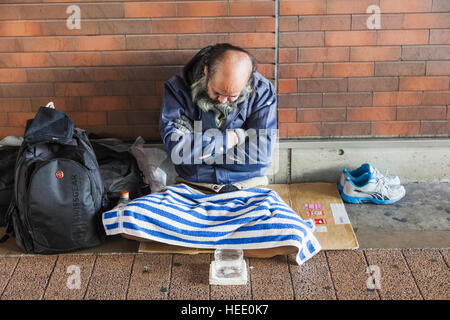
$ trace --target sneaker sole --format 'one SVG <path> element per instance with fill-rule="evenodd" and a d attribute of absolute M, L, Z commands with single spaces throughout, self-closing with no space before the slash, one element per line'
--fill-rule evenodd
<path fill-rule="evenodd" d="M 404 195 L 400 197 L 395 199 L 385 200 L 381 200 L 368 197 L 363 198 L 361 197 L 352 197 L 347 195 L 341 192 L 341 196 L 344 201 L 350 203 L 358 204 L 367 203 L 372 203 L 384 205 L 385 204 L 391 204 L 396 202 L 400 200 L 404 197 Z"/>

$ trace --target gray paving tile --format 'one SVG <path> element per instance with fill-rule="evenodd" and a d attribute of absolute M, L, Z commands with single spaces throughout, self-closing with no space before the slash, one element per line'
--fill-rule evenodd
<path fill-rule="evenodd" d="M 380 280 L 379 284 L 380 286 L 379 293 L 382 300 L 419 300 L 423 299 L 402 254 L 400 250 L 387 250 L 381 249 L 379 250 L 365 250 L 365 253 L 369 266 L 374 266 L 379 269 Z"/>
<path fill-rule="evenodd" d="M 198 254 L 194 255 L 174 254 L 172 264 L 172 272 L 169 293 L 169 298 L 173 300 L 183 300 L 187 299 L 192 300 L 205 300 L 209 299 L 209 278 L 210 254 Z"/>
<path fill-rule="evenodd" d="M 19 259 L 19 257 L 0 257 L 0 296 L 1 298 L 3 292 L 7 285 L 14 271 Z"/>
<path fill-rule="evenodd" d="M 250 274 L 252 290 L 252 298 L 256 300 L 291 300 L 294 298 L 294 294 L 292 286 L 292 282 L 287 261 L 287 257 L 284 255 L 283 255 L 268 259 L 259 259 L 253 258 L 249 259 L 250 263 Z"/>
<path fill-rule="evenodd" d="M 70 254 L 66 255 L 60 255 L 57 260 L 56 265 L 49 281 L 48 286 L 44 295 L 44 299 L 53 300 L 53 299 L 60 300 L 62 299 L 67 300 L 82 300 L 85 294 L 93 268 L 96 256 L 91 254 Z"/>
<path fill-rule="evenodd" d="M 341 251 L 327 251 L 325 252 L 328 262 L 332 280 L 336 291 L 337 299 L 342 300 L 354 299 L 359 300 L 378 300 L 379 298 L 377 291 L 368 288 L 366 282 L 370 275 L 367 273 L 367 264 L 362 250 L 343 250 Z"/>
<path fill-rule="evenodd" d="M 439 251 L 435 249 L 406 249 L 402 251 L 407 261 L 409 267 L 419 288 L 422 295 L 426 300 L 441 299 L 450 300 L 450 271 Z"/>
<path fill-rule="evenodd" d="M 128 291 L 127 299 L 138 300 L 155 300 L 168 299 L 172 258 L 172 254 L 137 254 L 135 258 Z"/>
<path fill-rule="evenodd" d="M 33 300 L 42 299 L 51 274 L 54 268 L 57 256 L 45 256 L 31 255 L 29 256 L 21 256 L 19 261 L 9 282 L 2 295 L 1 299 L 6 300 Z"/>
<path fill-rule="evenodd" d="M 248 280 L 246 285 L 210 285 L 210 298 L 213 300 L 247 300 L 251 299 L 251 284 L 249 264 L 249 259 L 245 258 L 247 269 Z"/>
<path fill-rule="evenodd" d="M 94 267 L 92 274 L 90 278 L 86 294 L 84 299 L 103 300 L 117 300 L 126 298 L 133 263 L 134 259 L 134 255 L 130 254 L 107 254 L 103 255 L 98 255 Z"/>
<path fill-rule="evenodd" d="M 295 261 L 295 255 L 289 255 L 288 257 L 289 267 L 292 279 L 295 296 L 295 300 L 335 300 L 336 296 L 330 273 L 324 251 L 321 251 L 316 255 L 301 266 L 298 266 Z"/>
<path fill-rule="evenodd" d="M 450 267 L 450 249 L 440 249 L 440 252 L 444 258 L 445 261 L 448 267 Z"/>

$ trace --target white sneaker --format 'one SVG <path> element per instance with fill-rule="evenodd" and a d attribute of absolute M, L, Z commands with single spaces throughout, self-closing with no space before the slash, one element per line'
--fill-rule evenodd
<path fill-rule="evenodd" d="M 345 181 L 348 176 L 353 180 L 359 177 L 365 173 L 370 172 L 373 177 L 377 179 L 385 178 L 387 184 L 393 186 L 400 186 L 401 182 L 399 177 L 394 175 L 388 175 L 384 176 L 380 171 L 371 165 L 367 163 L 365 163 L 358 168 L 350 172 L 346 169 L 344 169 L 341 175 L 340 180 L 338 186 L 339 191 L 342 192 Z"/>
<path fill-rule="evenodd" d="M 387 204 L 391 204 L 397 202 L 405 196 L 405 190 L 403 186 L 399 185 L 390 185 L 386 177 L 379 178 L 375 178 L 370 172 L 366 172 L 359 177 L 354 179 L 347 177 L 345 181 L 343 191 L 341 192 L 341 196 L 344 201 L 350 203 L 364 203 Z"/>

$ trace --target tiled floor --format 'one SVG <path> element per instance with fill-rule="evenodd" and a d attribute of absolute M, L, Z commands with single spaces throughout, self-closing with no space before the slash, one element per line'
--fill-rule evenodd
<path fill-rule="evenodd" d="M 110 299 L 123 300 L 127 299 L 170 300 L 224 300 L 228 299 L 253 300 L 318 300 L 373 299 L 377 300 L 404 299 L 441 299 L 450 300 L 450 249 L 368 249 L 351 251 L 323 251 L 301 266 L 296 265 L 294 256 L 280 256 L 270 259 L 246 259 L 249 273 L 249 282 L 243 286 L 209 286 L 209 265 L 212 258 L 210 254 L 191 255 L 126 253 L 118 254 L 72 254 L 53 256 L 19 255 L 0 255 L 0 300 L 19 299 Z M 373 273 L 368 272 L 369 265 Z M 373 278 L 380 279 L 374 283 Z"/>

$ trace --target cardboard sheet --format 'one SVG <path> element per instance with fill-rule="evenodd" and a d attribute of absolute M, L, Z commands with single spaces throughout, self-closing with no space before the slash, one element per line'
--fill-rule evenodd
<path fill-rule="evenodd" d="M 313 219 L 316 223 L 315 235 L 321 244 L 323 250 L 357 249 L 359 246 L 344 205 L 335 183 L 298 183 L 296 184 L 273 184 L 266 186 L 277 192 L 286 203 L 305 220 Z M 156 253 L 181 253 L 186 254 L 213 253 L 215 250 L 207 249 L 197 249 L 170 245 L 152 241 L 140 243 L 139 252 Z"/>

